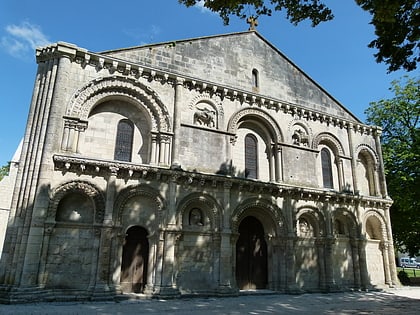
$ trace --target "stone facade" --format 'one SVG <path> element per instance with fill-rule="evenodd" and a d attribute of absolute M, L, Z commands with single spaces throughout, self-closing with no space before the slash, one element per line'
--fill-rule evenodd
<path fill-rule="evenodd" d="M 392 201 L 387 196 L 380 145 L 381 129 L 363 124 L 314 81 L 255 31 L 248 31 L 96 53 L 62 42 L 37 50 L 38 71 L 29 116 L 2 260 L 0 300 L 7 303 L 34 300 L 111 298 L 122 293 L 142 293 L 150 296 L 213 295 L 236 295 L 242 290 L 265 289 L 288 293 L 343 290 L 391 286 L 397 283 L 389 210 Z"/>

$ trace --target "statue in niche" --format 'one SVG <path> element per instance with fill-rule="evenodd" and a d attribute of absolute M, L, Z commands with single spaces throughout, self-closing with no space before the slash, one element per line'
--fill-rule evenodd
<path fill-rule="evenodd" d="M 308 146 L 309 142 L 309 138 L 305 131 L 304 131 L 300 129 L 296 129 L 292 137 L 293 144 L 296 145 L 301 146 L 299 145 Z"/>
<path fill-rule="evenodd" d="M 203 226 L 204 224 L 203 219 L 203 215 L 201 210 L 197 208 L 192 208 L 189 214 L 189 225 L 196 226 Z"/>
<path fill-rule="evenodd" d="M 309 237 L 313 236 L 312 229 L 311 225 L 310 225 L 306 219 L 301 218 L 300 220 L 299 218 L 299 232 L 300 236 L 305 237 Z"/>
<path fill-rule="evenodd" d="M 202 106 L 198 107 L 197 105 L 194 115 L 193 120 L 194 124 L 204 126 L 211 128 L 217 127 L 216 126 L 216 111 L 209 105 L 207 106 Z"/>

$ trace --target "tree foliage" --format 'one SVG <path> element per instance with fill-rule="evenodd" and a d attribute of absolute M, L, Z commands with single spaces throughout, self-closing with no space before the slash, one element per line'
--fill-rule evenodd
<path fill-rule="evenodd" d="M 8 164 L 1 167 L 0 168 L 0 181 L 6 176 L 8 176 L 10 167 L 10 161 Z"/>
<path fill-rule="evenodd" d="M 409 71 L 416 69 L 417 64 L 420 60 L 420 2 L 416 0 L 355 0 L 360 7 L 372 15 L 371 23 L 375 28 L 376 37 L 368 46 L 379 50 L 374 54 L 377 62 L 383 62 L 387 65 L 390 72 L 402 69 Z M 321 0 L 201 0 L 177 0 L 188 7 L 193 6 L 200 2 L 208 9 L 220 15 L 225 25 L 229 23 L 230 16 L 237 16 L 244 19 L 252 15 L 256 17 L 264 15 L 271 16 L 274 11 L 285 11 L 287 19 L 295 25 L 305 20 L 310 20 L 313 27 L 324 21 L 333 19 L 333 12 Z"/>
<path fill-rule="evenodd" d="M 391 208 L 391 218 L 395 242 L 398 248 L 407 251 L 412 255 L 418 254 L 420 250 L 420 79 L 406 77 L 400 80 L 393 81 L 390 89 L 395 94 L 394 98 L 371 103 L 366 112 L 368 122 L 382 127 L 383 131 L 382 138 L 383 155 L 388 191 L 394 202 Z"/>

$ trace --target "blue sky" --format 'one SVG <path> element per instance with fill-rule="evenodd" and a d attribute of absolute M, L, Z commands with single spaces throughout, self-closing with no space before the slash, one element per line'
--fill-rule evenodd
<path fill-rule="evenodd" d="M 37 66 L 35 59 L 35 47 L 59 41 L 69 42 L 94 52 L 153 43 L 235 32 L 248 30 L 248 23 L 233 17 L 229 26 L 224 26 L 219 16 L 199 7 L 187 8 L 179 4 L 177 0 L 108 0 L 94 1 L 82 0 L 63 1 L 41 0 L 0 0 L 0 55 L 2 74 L 0 78 L 0 166 L 6 164 L 12 157 L 16 148 L 24 134 Z M 377 64 L 373 56 L 375 50 L 368 48 L 368 44 L 374 37 L 373 27 L 369 24 L 370 16 L 356 5 L 353 0 L 325 0 L 333 10 L 336 19 L 313 28 L 306 22 L 297 26 L 290 24 L 281 13 L 259 19 L 258 32 L 281 51 L 354 114 L 364 122 L 364 112 L 370 102 L 392 97 L 388 89 L 392 80 L 402 77 L 405 73 L 401 71 L 388 74 L 384 64 Z"/>

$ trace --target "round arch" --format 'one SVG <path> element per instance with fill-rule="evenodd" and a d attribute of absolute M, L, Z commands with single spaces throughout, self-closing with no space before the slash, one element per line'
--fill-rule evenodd
<path fill-rule="evenodd" d="M 153 202 L 156 207 L 157 211 L 157 215 L 166 208 L 165 203 L 163 198 L 158 191 L 148 186 L 144 185 L 136 185 L 134 186 L 130 186 L 122 190 L 118 195 L 114 204 L 114 208 L 117 212 L 117 225 L 122 225 L 122 221 L 123 213 L 125 207 L 128 201 L 132 198 L 138 196 L 142 196 L 150 198 Z"/>
<path fill-rule="evenodd" d="M 172 127 L 170 121 L 170 116 L 168 110 L 159 97 L 156 92 L 145 86 L 138 81 L 130 78 L 118 76 L 101 78 L 96 79 L 88 83 L 74 94 L 70 101 L 66 115 L 70 117 L 76 117 L 83 120 L 86 120 L 93 108 L 99 103 L 109 98 L 122 97 L 133 100 L 139 106 L 144 106 L 144 108 L 150 115 L 152 123 L 152 131 L 157 132 L 172 132 Z"/>
<path fill-rule="evenodd" d="M 246 108 L 235 113 L 231 118 L 228 124 L 227 131 L 231 134 L 236 135 L 238 129 L 241 124 L 246 121 L 250 118 L 255 121 L 259 124 L 265 127 L 269 133 L 272 141 L 279 143 L 283 141 L 284 138 L 280 128 L 277 123 L 269 114 L 262 110 L 254 108 Z"/>
<path fill-rule="evenodd" d="M 386 222 L 384 218 L 378 211 L 374 210 L 370 210 L 365 213 L 363 220 L 362 233 L 369 239 L 374 239 L 384 241 L 388 241 L 388 230 L 385 222 Z"/>
<path fill-rule="evenodd" d="M 47 213 L 48 220 L 53 220 L 56 216 L 57 209 L 60 202 L 65 196 L 71 193 L 79 193 L 83 194 L 87 196 L 93 201 L 94 211 L 94 217 L 95 223 L 102 223 L 104 218 L 105 208 L 105 201 L 103 196 L 100 190 L 95 186 L 88 182 L 82 181 L 73 181 L 62 184 L 51 191 L 50 197 L 50 201 Z"/>
<path fill-rule="evenodd" d="M 311 229 L 312 226 L 313 237 L 321 237 L 325 235 L 325 219 L 323 215 L 318 208 L 307 206 L 303 206 L 298 208 L 296 215 L 296 229 L 298 236 L 300 231 L 299 231 L 301 220 L 305 220 L 310 226 Z"/>
<path fill-rule="evenodd" d="M 180 226 L 186 224 L 188 221 L 189 216 L 187 213 L 195 207 L 197 207 L 204 211 L 204 215 L 208 216 L 211 230 L 216 232 L 222 229 L 221 218 L 222 209 L 216 199 L 211 196 L 207 194 L 199 193 L 193 193 L 186 196 L 181 200 L 177 209 L 177 225 Z"/>
<path fill-rule="evenodd" d="M 344 154 L 344 149 L 340 141 L 333 135 L 329 133 L 320 133 L 314 137 L 313 144 L 313 149 L 318 149 L 318 148 L 320 144 L 324 144 L 328 146 L 334 153 L 337 156 L 343 156 Z"/>
<path fill-rule="evenodd" d="M 357 223 L 357 220 L 354 214 L 348 210 L 344 208 L 339 208 L 334 210 L 332 214 L 333 225 L 337 219 L 340 226 L 333 226 L 335 232 L 338 234 L 344 234 L 350 237 L 355 238 L 360 238 L 361 230 Z M 339 233 L 343 231 L 345 233 Z"/>
<path fill-rule="evenodd" d="M 231 221 L 231 227 L 233 233 L 238 233 L 240 223 L 245 217 L 249 216 L 253 216 L 259 220 L 263 224 L 266 234 L 270 234 L 274 237 L 285 236 L 287 233 L 287 229 L 285 224 L 285 220 L 280 209 L 274 204 L 267 200 L 262 199 L 258 198 L 251 198 L 246 200 L 234 210 Z"/>

